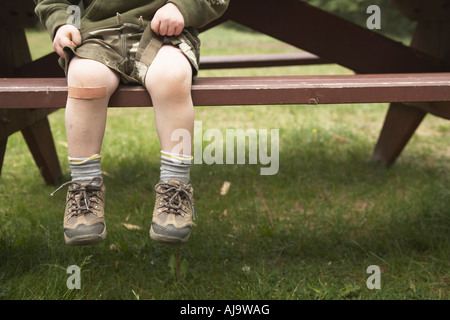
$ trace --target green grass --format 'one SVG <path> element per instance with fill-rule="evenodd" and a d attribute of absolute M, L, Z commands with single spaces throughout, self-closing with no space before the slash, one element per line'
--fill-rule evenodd
<path fill-rule="evenodd" d="M 49 196 L 57 186 L 45 186 L 20 133 L 9 137 L 0 185 L 0 299 L 282 299 L 448 299 L 450 291 L 449 244 L 450 211 L 449 122 L 432 116 L 427 117 L 393 167 L 386 169 L 369 161 L 387 109 L 387 104 L 357 104 L 359 105 L 206 107 L 196 108 L 196 119 L 202 121 L 203 130 L 217 128 L 223 132 L 228 128 L 280 129 L 280 170 L 275 176 L 259 175 L 260 165 L 193 165 L 191 174 L 199 217 L 189 243 L 179 249 L 179 276 L 175 269 L 176 248 L 155 243 L 148 236 L 154 199 L 153 187 L 159 176 L 159 147 L 152 108 L 110 109 L 103 149 L 103 167 L 107 189 L 107 215 L 108 237 L 102 244 L 89 247 L 66 247 L 61 233 L 65 191 Z M 266 36 L 223 28 L 217 28 L 202 35 L 204 55 L 273 52 L 288 52 L 294 49 Z M 202 71 L 200 75 L 337 74 L 350 73 L 344 68 L 333 65 L 320 66 L 211 71 Z M 63 109 L 49 116 L 65 180 L 69 179 Z M 34 58 L 52 50 L 46 34 L 29 32 Z M 66 267 L 75 264 L 81 268 L 81 290 L 68 290 Z M 366 268 L 374 264 L 381 268 L 381 290 L 368 290 Z M 232 183 L 228 195 L 219 195 L 224 180 Z M 122 223 L 137 225 L 140 230 L 129 230 Z"/>

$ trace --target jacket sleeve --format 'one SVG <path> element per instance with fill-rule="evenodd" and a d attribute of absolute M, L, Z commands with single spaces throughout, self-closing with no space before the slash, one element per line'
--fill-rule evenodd
<path fill-rule="evenodd" d="M 35 4 L 36 4 L 35 11 L 41 22 L 45 27 L 48 31 L 52 39 L 53 39 L 57 30 L 60 26 L 68 23 L 71 17 L 71 13 L 67 11 L 69 6 L 78 4 L 78 0 L 34 0 Z"/>
<path fill-rule="evenodd" d="M 226 10 L 229 4 L 229 0 L 193 0 L 189 1 L 183 0 L 170 0 L 170 2 L 176 5 L 179 9 L 183 15 L 185 22 L 185 27 L 190 27 L 199 28 L 204 26 L 220 17 Z"/>

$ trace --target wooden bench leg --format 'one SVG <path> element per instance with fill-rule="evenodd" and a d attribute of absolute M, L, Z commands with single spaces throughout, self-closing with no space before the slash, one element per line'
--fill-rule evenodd
<path fill-rule="evenodd" d="M 373 153 L 372 160 L 379 162 L 387 166 L 393 164 L 408 142 L 424 118 L 427 113 L 426 112 L 413 107 L 408 106 L 401 103 L 392 103 L 390 106 L 377 143 Z"/>
<path fill-rule="evenodd" d="M 380 161 L 387 165 L 389 165 L 393 163 L 416 130 L 427 113 L 450 119 L 450 113 L 448 110 L 449 102 L 431 102 L 415 105 L 419 108 L 411 107 L 400 104 L 392 104 L 389 109 L 383 128 L 373 154 L 373 160 Z M 430 19 L 429 13 L 437 10 L 442 4 L 432 1 L 421 1 L 423 2 L 394 0 L 390 2 L 399 7 L 404 14 L 409 17 L 418 20 L 417 25 L 411 43 L 411 47 L 417 49 L 450 65 L 450 55 L 448 54 L 450 47 L 450 42 L 448 41 L 450 34 L 450 21 L 442 16 L 442 19 Z"/>
<path fill-rule="evenodd" d="M 62 171 L 59 162 L 49 122 L 47 116 L 41 120 L 21 130 L 22 133 L 38 167 L 39 168 L 44 179 L 47 184 L 55 184 L 62 178 Z"/>
<path fill-rule="evenodd" d="M 6 150 L 7 140 L 7 136 L 6 138 L 0 139 L 0 177 L 1 175 L 2 168 L 4 157 Z"/>

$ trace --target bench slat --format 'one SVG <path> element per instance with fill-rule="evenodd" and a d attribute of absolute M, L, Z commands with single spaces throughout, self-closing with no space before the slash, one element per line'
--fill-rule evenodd
<path fill-rule="evenodd" d="M 364 103 L 450 101 L 450 73 L 422 73 L 417 74 L 336 75 L 326 76 L 283 76 L 261 77 L 220 77 L 196 78 L 192 88 L 194 106 L 249 105 L 313 104 Z M 66 79 L 62 78 L 25 78 L 19 79 L 1 78 L 0 83 L 0 108 L 64 108 L 67 97 Z M 145 89 L 140 86 L 120 86 L 109 102 L 111 107 L 135 107 L 152 106 L 151 100 Z"/>
<path fill-rule="evenodd" d="M 240 55 L 220 56 L 205 56 L 200 58 L 200 69 L 218 69 L 241 68 L 277 67 L 282 66 L 300 66 L 309 65 L 328 64 L 329 62 L 313 54 L 305 52 L 299 53 L 273 54 Z"/>

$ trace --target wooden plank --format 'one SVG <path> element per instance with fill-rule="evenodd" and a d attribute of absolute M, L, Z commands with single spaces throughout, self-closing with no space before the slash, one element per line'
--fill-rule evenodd
<path fill-rule="evenodd" d="M 65 73 L 63 69 L 59 66 L 58 61 L 59 56 L 54 52 L 33 61 L 20 66 L 16 68 L 14 73 L 14 77 L 23 78 L 30 78 L 34 77 L 41 78 L 52 78 L 65 77 Z"/>
<path fill-rule="evenodd" d="M 2 168 L 5 154 L 6 150 L 7 142 L 8 138 L 7 137 L 5 138 L 0 138 L 0 175 L 1 177 Z"/>
<path fill-rule="evenodd" d="M 427 112 L 443 118 L 450 119 L 450 102 L 445 101 L 441 102 L 421 102 L 410 104 L 392 103 L 389 108 L 378 140 L 372 156 L 373 160 L 389 165 L 393 164 L 404 148 L 425 116 Z M 427 54 L 450 64 L 450 55 L 448 54 L 450 47 L 450 43 L 448 40 L 450 36 L 449 6 L 450 0 L 430 1 L 422 1 L 416 0 L 412 1 L 396 0 L 394 2 L 410 18 L 419 20 L 411 42 L 411 47 L 418 49 Z M 446 13 L 442 15 L 439 13 Z"/>
<path fill-rule="evenodd" d="M 445 101 L 450 100 L 450 74 L 444 75 L 413 75 L 409 76 L 401 75 L 385 75 L 381 76 L 359 75 L 338 76 L 272 77 L 250 78 L 213 78 L 205 79 L 199 78 L 196 82 L 197 86 L 193 92 L 194 105 L 209 105 L 215 101 L 220 105 L 230 105 L 305 104 L 361 103 L 413 101 L 428 101 L 432 100 Z"/>
<path fill-rule="evenodd" d="M 35 161 L 41 169 L 44 178 L 47 183 L 54 183 L 62 173 L 61 172 L 51 132 L 49 127 L 45 127 L 46 122 L 48 125 L 47 115 L 55 110 L 46 110 L 12 109 L 8 108 L 0 111 L 0 174 L 2 168 L 4 156 L 9 135 L 21 130 L 27 142 Z M 36 25 L 37 18 L 34 14 L 34 2 L 27 0 L 12 1 L 10 0 L 5 3 L 5 7 L 0 13 L 0 77 L 17 77 L 16 71 L 25 65 L 31 63 L 31 56 L 29 50 L 24 27 L 31 27 Z M 8 101 L 10 107 L 14 107 L 16 101 Z M 33 105 L 35 101 L 28 101 L 29 105 Z"/>
<path fill-rule="evenodd" d="M 330 62 L 313 54 L 305 52 L 299 53 L 275 54 L 238 55 L 224 56 L 206 56 L 200 58 L 200 69 L 217 69 L 240 68 L 274 67 L 287 66 L 296 66 L 311 65 L 326 64 Z"/>
<path fill-rule="evenodd" d="M 215 69 L 244 68 L 270 67 L 311 65 L 326 64 L 331 63 L 313 54 L 304 52 L 298 53 L 276 54 L 235 55 L 227 56 L 206 56 L 200 58 L 200 69 L 204 70 Z M 52 53 L 27 64 L 21 66 L 15 69 L 14 76 L 21 78 L 30 78 L 35 77 L 42 78 L 65 77 L 63 69 L 60 68 L 57 62 L 58 57 L 56 53 Z"/>
<path fill-rule="evenodd" d="M 17 131 L 21 131 L 25 139 L 37 165 L 40 169 L 43 177 L 47 184 L 54 184 L 62 175 L 54 145 L 54 142 L 48 122 L 47 115 L 58 109 L 0 109 L 0 174 L 7 141 L 9 136 Z"/>
<path fill-rule="evenodd" d="M 388 166 L 394 163 L 426 115 L 426 112 L 418 109 L 409 107 L 401 103 L 392 103 L 389 108 L 383 127 L 380 134 L 372 156 L 373 161 L 382 163 L 384 165 Z"/>
<path fill-rule="evenodd" d="M 298 0 L 241 0 L 232 1 L 225 15 L 229 19 L 321 57 L 329 61 L 340 64 L 358 73 L 402 73 L 450 71 L 450 66 L 436 58 L 383 36 L 368 29 L 364 28 Z"/>
<path fill-rule="evenodd" d="M 2 10 L 0 10 L 0 25 L 8 25 L 12 27 L 29 28 L 35 27 L 38 21 L 38 17 L 34 14 L 35 2 L 28 0 L 2 0 Z"/>
<path fill-rule="evenodd" d="M 192 91 L 194 105 L 199 106 L 226 105 L 257 105 L 363 103 L 404 102 L 435 101 L 450 101 L 450 73 L 432 73 L 430 74 L 399 74 L 365 75 L 298 76 L 256 77 L 227 77 L 197 78 L 193 84 Z M 64 108 L 67 97 L 66 79 L 10 79 L 0 79 L 0 108 Z M 153 105 L 150 98 L 144 87 L 139 86 L 121 86 L 112 97 L 110 103 L 110 107 L 140 107 Z"/>
<path fill-rule="evenodd" d="M 47 117 L 48 115 L 57 110 L 58 109 L 27 109 L 19 108 L 15 109 L 9 108 L 7 109 L 0 109 L 0 139 L 6 138 L 14 133 L 34 124 Z"/>
<path fill-rule="evenodd" d="M 54 184 L 58 182 L 62 176 L 62 172 L 57 155 L 51 130 L 47 116 L 39 121 L 21 130 L 26 142 L 41 173 L 44 179 L 47 184 Z"/>

